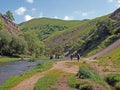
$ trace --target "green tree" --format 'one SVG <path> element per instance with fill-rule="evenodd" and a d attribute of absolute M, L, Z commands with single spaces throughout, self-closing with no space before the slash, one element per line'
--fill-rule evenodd
<path fill-rule="evenodd" d="M 45 50 L 45 46 L 43 42 L 42 42 L 38 39 L 36 34 L 33 32 L 25 32 L 24 35 L 25 39 L 27 42 L 28 46 L 28 50 L 30 55 L 35 54 L 36 58 L 37 57 L 41 55 L 44 54 Z"/>
<path fill-rule="evenodd" d="M 9 55 L 9 49 L 10 45 L 9 47 L 11 40 L 12 42 L 12 37 L 8 31 L 6 30 L 1 30 L 0 33 L 0 39 L 1 37 L 0 42 L 0 54 L 3 55 Z"/>
<path fill-rule="evenodd" d="M 18 54 L 26 54 L 27 50 L 27 42 L 25 41 L 23 37 L 14 36 L 13 35 L 12 40 L 10 44 L 9 52 L 11 55 Z"/>
<path fill-rule="evenodd" d="M 54 46 L 53 53 L 56 57 L 57 58 L 59 58 L 60 55 L 61 57 L 64 53 L 64 48 L 61 46 L 59 45 L 55 47 Z"/>
<path fill-rule="evenodd" d="M 15 20 L 13 15 L 11 11 L 9 9 L 5 14 L 4 16 L 13 21 Z"/>

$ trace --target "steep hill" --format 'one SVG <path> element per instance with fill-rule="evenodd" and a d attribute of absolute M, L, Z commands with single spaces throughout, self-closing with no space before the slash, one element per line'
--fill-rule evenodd
<path fill-rule="evenodd" d="M 4 24 L 2 25 L 4 25 L 3 29 L 6 30 L 8 30 L 11 34 L 16 35 L 22 34 L 21 33 L 21 32 L 17 24 L 16 24 L 9 19 L 5 17 L 5 16 L 0 13 L 0 22 L 1 20 Z"/>
<path fill-rule="evenodd" d="M 99 52 L 90 57 L 89 58 L 89 59 L 93 59 L 97 57 L 100 57 L 113 51 L 116 49 L 118 49 L 119 46 L 120 48 L 120 39 L 118 39 L 118 40 L 114 42 L 114 43 L 110 45 L 106 48 Z M 119 53 L 120 53 L 120 52 L 117 52 L 113 54 Z M 109 57 L 111 57 L 110 55 Z"/>
<path fill-rule="evenodd" d="M 82 21 L 67 21 L 55 19 L 45 18 L 35 18 L 37 19 L 33 19 L 31 20 L 20 24 L 20 29 L 24 32 L 31 31 L 29 32 L 34 32 L 39 36 L 37 37 L 41 40 L 43 40 L 47 38 L 52 35 L 52 34 L 57 32 L 57 31 L 61 32 L 62 31 L 69 30 L 73 28 L 78 26 L 81 22 Z"/>
<path fill-rule="evenodd" d="M 99 52 L 107 47 L 113 43 L 120 38 L 120 25 L 119 18 L 120 8 L 114 12 L 105 16 L 100 17 L 92 20 L 72 21 L 67 21 L 54 19 L 44 18 L 40 18 L 31 20 L 27 22 L 25 22 L 21 24 L 20 25 L 21 30 L 25 32 L 35 32 L 37 35 L 39 39 L 44 41 L 47 47 L 51 49 L 57 47 L 55 46 L 60 46 L 64 48 L 64 51 L 66 54 L 75 53 L 79 52 L 81 55 L 88 56 L 94 55 L 94 54 Z"/>

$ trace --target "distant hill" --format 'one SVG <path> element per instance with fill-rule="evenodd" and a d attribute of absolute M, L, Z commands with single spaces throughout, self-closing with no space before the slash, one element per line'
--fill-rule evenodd
<path fill-rule="evenodd" d="M 51 49 L 57 46 L 62 46 L 64 49 L 64 51 L 66 54 L 75 53 L 79 52 L 81 55 L 88 56 L 95 55 L 93 54 L 97 53 L 110 45 L 120 38 L 120 26 L 119 17 L 120 9 L 117 9 L 116 11 L 110 14 L 91 20 L 71 21 L 73 20 L 67 21 L 55 19 L 45 18 L 39 18 L 28 21 L 21 24 L 20 25 L 20 29 L 24 32 L 35 32 L 37 35 L 39 39 L 44 41 L 47 47 L 51 48 Z"/>
<path fill-rule="evenodd" d="M 38 34 L 38 38 L 41 40 L 44 40 L 50 36 L 54 33 L 58 31 L 60 32 L 63 31 L 69 30 L 77 26 L 82 22 L 80 21 L 67 21 L 55 19 L 45 18 L 35 18 L 37 19 L 33 19 L 31 20 L 20 24 L 20 29 L 24 32 L 31 31 L 32 32 L 36 32 Z"/>
<path fill-rule="evenodd" d="M 0 13 L 0 22 L 1 20 L 4 24 L 3 30 L 4 28 L 4 30 L 8 30 L 11 34 L 16 35 L 22 34 L 21 33 L 21 32 L 18 25 L 14 23 L 14 22 L 7 18 L 3 15 Z"/>

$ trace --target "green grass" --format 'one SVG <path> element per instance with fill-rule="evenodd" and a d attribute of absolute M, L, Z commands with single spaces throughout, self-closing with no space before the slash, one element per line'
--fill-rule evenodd
<path fill-rule="evenodd" d="M 86 56 L 90 56 L 95 54 L 106 48 L 108 46 L 118 39 L 118 36 L 116 35 L 112 35 L 110 36 L 109 36 L 104 40 L 97 46 L 88 51 L 88 54 L 87 52 Z"/>
<path fill-rule="evenodd" d="M 0 86 L 0 90 L 10 90 L 10 88 L 14 87 L 16 85 L 27 78 L 28 78 L 35 74 L 36 73 L 44 71 L 50 69 L 55 61 L 50 61 L 46 62 L 42 64 L 38 64 L 34 70 L 33 68 L 33 70 L 28 72 L 24 74 L 18 75 L 20 76 L 11 76 L 6 82 L 1 85 L 3 86 Z"/>
<path fill-rule="evenodd" d="M 107 89 L 105 90 L 110 90 L 110 89 L 109 85 L 105 82 L 102 76 L 100 76 L 96 73 L 95 73 L 94 69 L 90 68 L 91 67 L 82 66 L 81 68 L 80 66 L 79 72 L 77 74 L 78 77 L 82 79 L 88 79 L 93 81 L 105 87 Z"/>
<path fill-rule="evenodd" d="M 87 81 L 83 81 L 74 77 L 75 76 L 69 76 L 68 82 L 70 87 L 71 86 L 73 88 L 77 88 L 79 90 L 93 90 L 93 87 L 91 83 Z"/>
<path fill-rule="evenodd" d="M 34 90 L 46 90 L 50 89 L 53 90 L 57 90 L 56 84 L 58 79 L 63 72 L 62 72 L 58 70 L 53 70 L 55 71 L 50 71 L 47 75 L 40 79 L 38 81 L 35 85 Z"/>
<path fill-rule="evenodd" d="M 120 47 L 117 48 L 110 52 L 99 58 L 98 59 L 101 64 L 103 62 L 107 64 L 109 63 L 107 61 L 111 59 L 112 63 L 113 61 L 114 67 L 120 67 Z"/>
<path fill-rule="evenodd" d="M 0 63 L 3 62 L 9 62 L 13 61 L 20 60 L 20 58 L 16 58 L 4 57 L 0 57 Z"/>
<path fill-rule="evenodd" d="M 115 74 L 112 73 L 105 76 L 105 78 L 106 82 L 112 86 L 116 88 L 116 90 L 120 90 L 120 74 L 117 74 L 113 73 Z"/>

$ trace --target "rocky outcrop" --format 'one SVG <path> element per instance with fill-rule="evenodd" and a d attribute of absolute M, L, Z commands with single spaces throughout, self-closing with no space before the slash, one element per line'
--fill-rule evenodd
<path fill-rule="evenodd" d="M 21 34 L 20 30 L 17 24 L 16 24 L 9 19 L 4 16 L 0 13 L 0 20 L 4 22 L 4 29 L 9 31 L 10 33 L 14 35 L 18 35 Z"/>
<path fill-rule="evenodd" d="M 110 17 L 111 18 L 118 21 L 120 20 L 120 8 L 119 8 L 111 14 Z"/>

